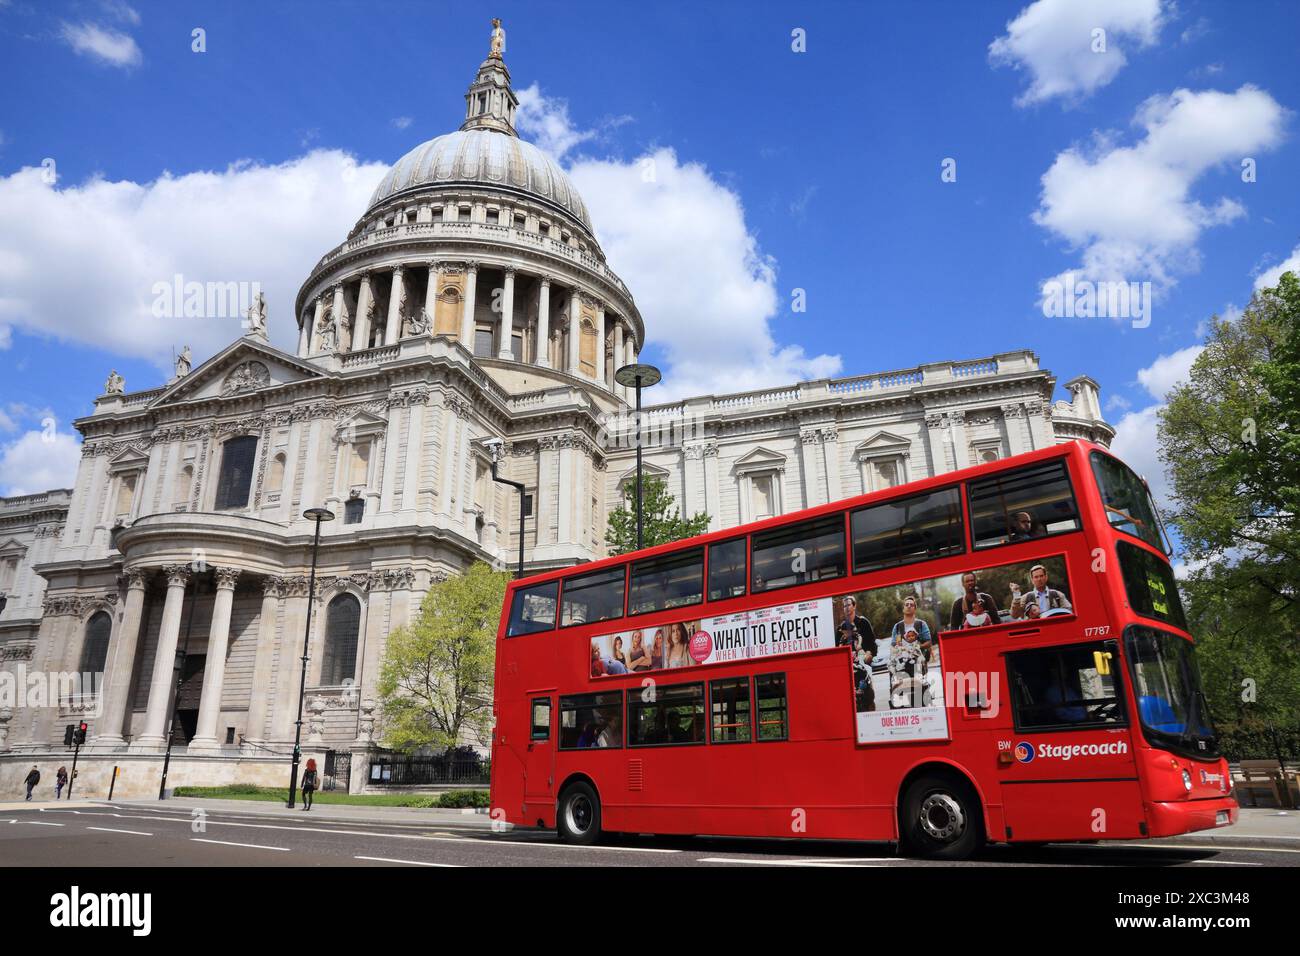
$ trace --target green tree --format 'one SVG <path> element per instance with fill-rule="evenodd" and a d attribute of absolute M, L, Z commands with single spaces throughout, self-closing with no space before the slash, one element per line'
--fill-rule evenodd
<path fill-rule="evenodd" d="M 409 752 L 424 747 L 451 748 L 469 736 L 485 742 L 490 727 L 496 634 L 509 575 L 478 561 L 464 573 L 433 586 L 422 602 L 416 620 L 390 633 L 378 683 L 382 742 L 386 747 Z"/>
<path fill-rule="evenodd" d="M 1180 539 L 1191 571 L 1182 585 L 1191 624 L 1200 641 L 1207 696 L 1229 739 L 1238 738 L 1234 757 L 1274 756 L 1273 731 L 1294 743 L 1300 734 L 1300 606 L 1296 589 L 1300 578 L 1300 281 L 1286 272 L 1275 287 L 1259 290 L 1238 321 L 1215 320 L 1205 348 L 1192 366 L 1188 382 L 1173 390 L 1159 419 L 1161 455 L 1172 483 L 1171 510 L 1166 514 Z"/>
<path fill-rule="evenodd" d="M 643 477 L 644 522 L 643 527 L 644 546 L 649 547 L 679 540 L 708 531 L 710 516 L 702 511 L 690 517 L 682 517 L 672 495 L 661 477 Z M 622 505 L 610 512 L 604 540 L 612 554 L 622 554 L 636 549 L 636 518 L 635 483 L 630 481 L 624 488 Z"/>

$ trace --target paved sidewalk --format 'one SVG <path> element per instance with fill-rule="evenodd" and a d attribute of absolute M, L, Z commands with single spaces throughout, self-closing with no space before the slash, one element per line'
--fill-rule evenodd
<path fill-rule="evenodd" d="M 309 818 L 393 824 L 398 823 L 418 824 L 453 823 L 464 825 L 488 827 L 491 822 L 486 810 L 435 808 L 414 808 L 314 803 L 310 811 L 303 811 L 300 800 L 292 810 L 277 801 L 219 799 L 195 797 L 174 797 L 164 801 L 152 800 L 114 800 L 111 805 L 116 807 L 151 810 L 177 810 L 188 813 L 197 808 L 226 813 L 241 813 L 265 816 L 293 816 Z"/>
<path fill-rule="evenodd" d="M 74 794 L 71 801 L 65 798 L 58 800 L 33 798 L 30 802 L 20 799 L 0 803 L 0 813 L 17 810 L 29 810 L 33 809 L 75 806 L 95 806 L 104 804 L 101 799 L 85 798 Z"/>

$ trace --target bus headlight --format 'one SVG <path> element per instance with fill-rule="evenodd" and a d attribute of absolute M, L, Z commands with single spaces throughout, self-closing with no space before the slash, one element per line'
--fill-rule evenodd
<path fill-rule="evenodd" d="M 1192 782 L 1192 776 L 1189 770 L 1183 768 L 1182 775 L 1183 784 L 1186 791 L 1190 793 L 1193 787 Z"/>

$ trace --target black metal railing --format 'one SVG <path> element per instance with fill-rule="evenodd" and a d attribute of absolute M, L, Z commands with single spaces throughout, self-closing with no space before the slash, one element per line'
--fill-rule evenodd
<path fill-rule="evenodd" d="M 460 786 L 487 786 L 490 778 L 490 759 L 449 759 L 442 757 L 393 755 L 374 757 L 369 763 L 367 785 L 375 787 Z"/>

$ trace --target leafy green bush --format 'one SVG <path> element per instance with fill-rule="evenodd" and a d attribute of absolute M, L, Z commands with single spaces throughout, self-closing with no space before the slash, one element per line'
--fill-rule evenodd
<path fill-rule="evenodd" d="M 438 799 L 437 806 L 445 808 L 485 808 L 489 806 L 489 792 L 485 790 L 453 790 L 442 794 Z"/>

